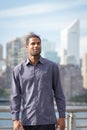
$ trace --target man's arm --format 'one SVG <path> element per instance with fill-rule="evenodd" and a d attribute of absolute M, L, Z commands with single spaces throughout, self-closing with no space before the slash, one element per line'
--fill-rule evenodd
<path fill-rule="evenodd" d="M 59 114 L 59 118 L 57 122 L 56 127 L 60 126 L 60 130 L 64 130 L 65 126 L 65 106 L 66 108 L 65 98 L 62 88 L 60 76 L 58 65 L 55 65 L 53 69 L 53 85 L 54 95 L 57 107 Z"/>
<path fill-rule="evenodd" d="M 17 68 L 15 68 L 12 73 L 12 83 L 11 88 L 10 101 L 10 105 L 12 116 L 13 123 L 14 129 L 15 130 L 16 130 L 16 127 L 19 127 L 17 128 L 21 127 L 21 124 L 19 120 L 20 109 L 21 105 L 21 93 L 20 84 L 19 77 L 19 73 Z"/>

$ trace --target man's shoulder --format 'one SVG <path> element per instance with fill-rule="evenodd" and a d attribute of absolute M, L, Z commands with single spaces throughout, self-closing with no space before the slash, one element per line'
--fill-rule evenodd
<path fill-rule="evenodd" d="M 14 70 L 14 71 L 23 69 L 26 63 L 26 60 L 23 60 L 22 62 L 15 66 L 13 70 Z"/>
<path fill-rule="evenodd" d="M 53 61 L 46 58 L 43 58 L 44 62 L 44 63 L 49 64 L 56 66 L 58 66 L 58 64 L 54 62 Z"/>

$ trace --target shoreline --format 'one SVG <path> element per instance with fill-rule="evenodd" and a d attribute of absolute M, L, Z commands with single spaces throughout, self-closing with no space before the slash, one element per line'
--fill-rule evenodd
<path fill-rule="evenodd" d="M 87 103 L 85 102 L 73 102 L 67 101 L 66 104 L 66 106 L 87 106 Z"/>

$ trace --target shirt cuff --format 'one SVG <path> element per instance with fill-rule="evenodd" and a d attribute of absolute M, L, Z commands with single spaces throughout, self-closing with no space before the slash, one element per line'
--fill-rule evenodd
<path fill-rule="evenodd" d="M 65 118 L 65 112 L 61 112 L 60 114 L 59 112 L 59 117 L 61 118 Z"/>
<path fill-rule="evenodd" d="M 19 120 L 19 115 L 17 115 L 13 114 L 12 117 L 13 122 L 15 120 Z"/>

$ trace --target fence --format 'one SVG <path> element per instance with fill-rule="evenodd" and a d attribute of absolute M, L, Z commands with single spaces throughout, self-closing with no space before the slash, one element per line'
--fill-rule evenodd
<path fill-rule="evenodd" d="M 86 125 L 80 125 L 82 124 L 78 125 L 77 124 L 76 122 L 79 120 L 83 121 L 87 121 L 87 106 L 67 106 L 66 109 L 66 130 L 78 130 L 76 129 L 84 130 L 82 129 L 87 130 L 87 122 Z M 10 110 L 9 106 L 0 106 L 0 113 L 4 113 L 6 116 L 6 113 L 10 112 Z M 12 128 L 13 130 L 12 125 L 8 126 L 4 126 L 6 125 L 2 126 L 0 124 L 0 130 L 12 130 Z M 5 125 L 5 121 L 11 121 L 11 117 L 2 117 L 4 116 L 0 117 L 0 122 L 3 121 Z M 86 117 L 80 117 L 82 116 L 78 117 L 76 114 L 78 113 L 86 113 L 85 116 Z"/>

